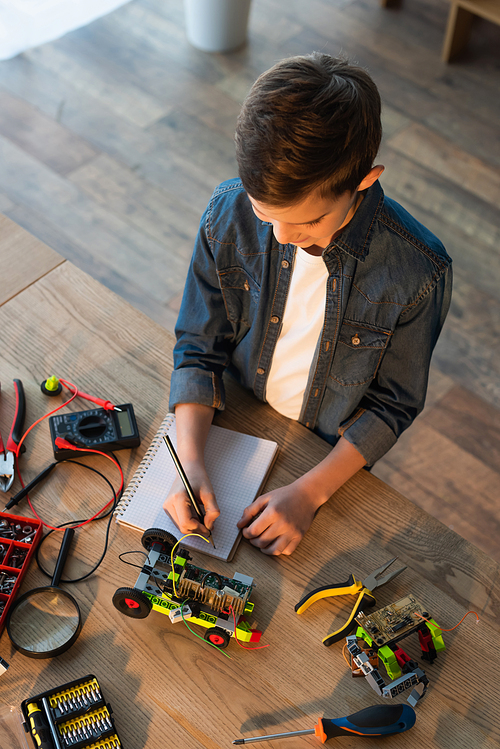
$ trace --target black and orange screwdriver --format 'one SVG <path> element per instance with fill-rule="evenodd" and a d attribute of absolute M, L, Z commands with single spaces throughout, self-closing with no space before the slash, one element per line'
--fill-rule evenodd
<path fill-rule="evenodd" d="M 240 744 L 305 735 L 315 734 L 323 744 L 330 739 L 346 735 L 353 737 L 383 736 L 401 733 L 413 727 L 416 719 L 415 711 L 411 706 L 403 704 L 395 705 L 375 705 L 361 710 L 349 716 L 336 719 L 330 719 L 320 718 L 314 728 L 310 729 L 257 737 L 232 740 L 234 744 Z"/>

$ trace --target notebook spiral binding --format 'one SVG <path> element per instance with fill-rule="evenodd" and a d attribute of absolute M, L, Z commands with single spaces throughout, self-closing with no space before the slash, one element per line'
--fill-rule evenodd
<path fill-rule="evenodd" d="M 122 515 L 132 499 L 140 483 L 158 450 L 162 441 L 164 435 L 167 434 L 170 428 L 175 422 L 175 417 L 173 413 L 168 413 L 162 422 L 156 434 L 123 494 L 113 513 L 114 516 Z"/>

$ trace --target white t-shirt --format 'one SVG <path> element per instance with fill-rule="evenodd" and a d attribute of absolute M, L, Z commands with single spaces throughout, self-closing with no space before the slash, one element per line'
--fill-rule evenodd
<path fill-rule="evenodd" d="M 318 339 L 324 323 L 328 270 L 321 256 L 314 256 L 297 246 L 293 271 L 286 304 L 281 332 L 277 342 L 266 387 L 266 400 L 276 410 L 289 418 L 298 419 L 300 414 L 305 390 Z"/>

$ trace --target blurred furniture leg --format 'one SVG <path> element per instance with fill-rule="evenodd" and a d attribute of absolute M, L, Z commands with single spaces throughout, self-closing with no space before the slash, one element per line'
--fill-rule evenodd
<path fill-rule="evenodd" d="M 500 2 L 497 0 L 452 0 L 450 9 L 445 37 L 442 50 L 442 61 L 448 62 L 461 52 L 468 42 L 470 31 L 474 16 L 479 16 L 487 20 L 500 25 Z"/>
<path fill-rule="evenodd" d="M 442 51 L 442 61 L 448 62 L 463 50 L 469 40 L 470 31 L 474 16 L 472 12 L 460 6 L 458 2 L 452 2 L 449 13 L 446 31 Z"/>

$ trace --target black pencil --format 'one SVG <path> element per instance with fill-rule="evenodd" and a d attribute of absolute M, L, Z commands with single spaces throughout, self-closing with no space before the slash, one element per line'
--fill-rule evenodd
<path fill-rule="evenodd" d="M 174 447 L 168 435 L 164 435 L 164 439 L 178 473 L 181 479 L 189 499 L 195 511 L 199 521 L 204 524 L 204 517 L 205 513 L 203 509 L 199 504 L 190 485 L 188 478 L 181 464 Z M 212 543 L 215 549 L 216 548 L 214 543 L 211 531 L 207 529 Z"/>

